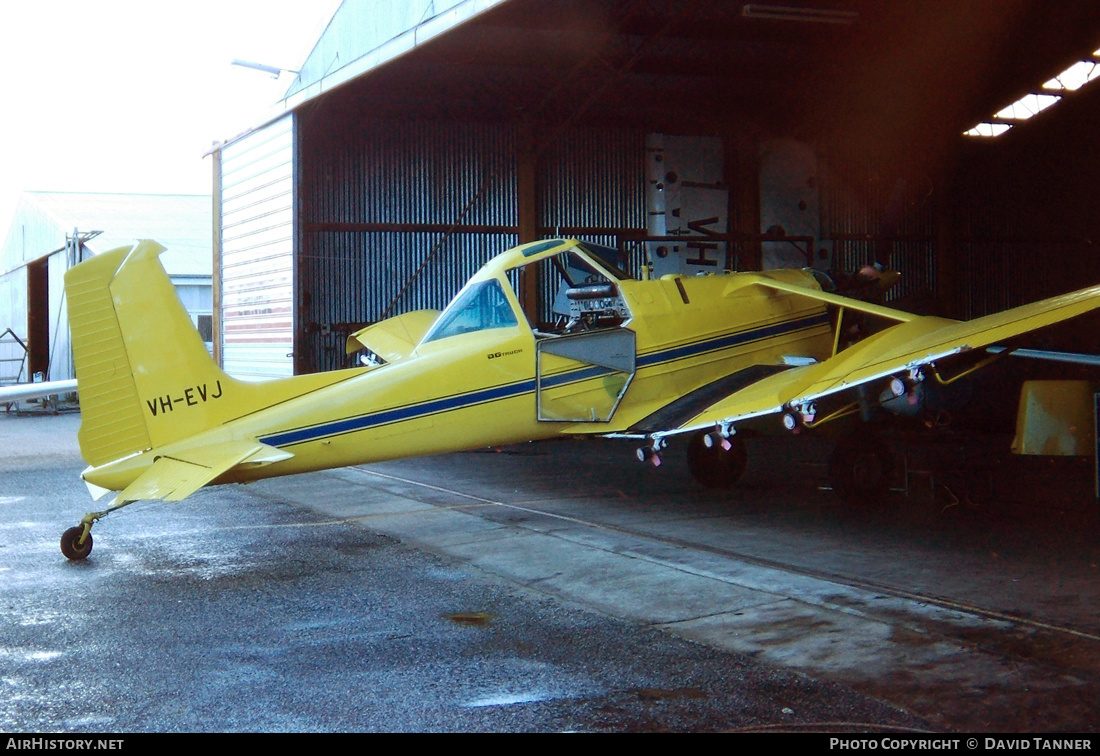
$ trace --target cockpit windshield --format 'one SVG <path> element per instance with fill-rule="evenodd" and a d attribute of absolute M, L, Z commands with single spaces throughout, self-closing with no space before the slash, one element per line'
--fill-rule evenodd
<path fill-rule="evenodd" d="M 518 321 L 500 283 L 495 278 L 473 284 L 459 295 L 443 312 L 424 338 L 423 343 L 429 342 L 460 334 L 490 329 L 512 327 L 518 325 Z"/>

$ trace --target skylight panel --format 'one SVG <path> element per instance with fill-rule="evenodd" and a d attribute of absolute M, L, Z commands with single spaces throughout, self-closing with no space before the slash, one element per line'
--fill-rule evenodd
<path fill-rule="evenodd" d="M 994 118 L 1000 118 L 1018 120 L 1026 120 L 1058 102 L 1061 98 L 1057 95 L 1030 93 L 995 114 Z"/>
<path fill-rule="evenodd" d="M 1043 88 L 1047 90 L 1065 90 L 1074 91 L 1095 78 L 1100 77 L 1100 65 L 1093 61 L 1085 60 L 1074 64 L 1057 76 L 1043 84 Z"/>
<path fill-rule="evenodd" d="M 1063 96 L 1067 96 L 1095 79 L 1100 79 L 1100 49 L 1097 49 L 1088 57 L 1075 63 L 1042 85 L 1043 92 L 1032 92 L 999 111 L 990 119 L 962 133 L 967 136 L 982 137 L 995 137 L 1010 130 L 1014 122 L 1027 120 L 1060 101 Z"/>
<path fill-rule="evenodd" d="M 973 128 L 963 133 L 968 136 L 987 137 L 995 137 L 1006 132 L 1012 128 L 1011 124 L 1000 123 L 982 122 Z"/>

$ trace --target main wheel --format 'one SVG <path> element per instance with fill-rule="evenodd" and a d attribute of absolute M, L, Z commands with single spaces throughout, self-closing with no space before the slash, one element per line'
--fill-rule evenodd
<path fill-rule="evenodd" d="M 724 450 L 719 443 L 709 448 L 705 442 L 705 433 L 700 432 L 694 435 L 689 443 L 687 457 L 690 472 L 696 481 L 709 488 L 730 488 L 743 476 L 747 462 L 747 452 L 743 441 L 735 436 L 729 439 L 731 446 L 729 450 Z"/>
<path fill-rule="evenodd" d="M 80 541 L 84 528 L 82 524 L 68 529 L 63 533 L 60 543 L 61 550 L 65 557 L 74 561 L 79 561 L 85 559 L 91 552 L 93 544 L 93 540 L 90 532 L 82 545 Z"/>
<path fill-rule="evenodd" d="M 846 502 L 854 504 L 863 504 L 880 500 L 888 492 L 895 464 L 893 455 L 887 445 L 875 437 L 855 436 L 839 442 L 829 459 L 829 474 L 834 491 Z"/>

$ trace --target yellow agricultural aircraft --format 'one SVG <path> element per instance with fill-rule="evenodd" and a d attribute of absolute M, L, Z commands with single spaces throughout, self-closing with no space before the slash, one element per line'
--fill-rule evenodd
<path fill-rule="evenodd" d="M 1100 307 L 1100 286 L 1086 289 L 967 322 L 915 315 L 824 290 L 820 273 L 793 269 L 635 281 L 615 264 L 615 251 L 577 240 L 548 240 L 521 245 L 496 257 L 475 274 L 443 311 L 415 311 L 371 325 L 349 337 L 348 350 L 370 357 L 361 367 L 255 383 L 231 379 L 211 359 L 157 259 L 164 248 L 150 240 L 102 254 L 71 269 L 65 279 L 82 416 L 78 443 L 89 467 L 82 474 L 95 498 L 118 491 L 107 509 L 90 513 L 62 536 L 61 549 L 69 559 L 84 559 L 92 550 L 91 524 L 137 499 L 181 500 L 205 485 L 238 482 L 364 463 L 565 436 L 592 435 L 638 439 L 638 458 L 658 464 L 670 437 L 689 435 L 689 464 L 697 480 L 716 487 L 734 483 L 746 464 L 742 433 L 763 424 L 797 431 L 875 406 L 914 407 L 926 380 L 947 380 L 940 372 L 943 360 L 968 352 L 986 359 L 991 345 Z M 878 446 L 866 446 L 844 460 L 834 482 L 849 493 L 877 491 L 885 476 Z M 530 325 L 516 291 L 522 276 L 533 276 L 555 295 L 556 325 Z M 847 333 L 853 317 L 878 319 L 885 327 L 851 344 Z"/>

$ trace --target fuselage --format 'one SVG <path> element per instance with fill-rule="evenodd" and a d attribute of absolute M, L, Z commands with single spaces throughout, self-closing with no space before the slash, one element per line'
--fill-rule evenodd
<path fill-rule="evenodd" d="M 567 247 L 549 248 L 542 253 L 498 258 L 481 270 L 463 291 L 488 286 L 503 293 L 511 312 L 498 313 L 488 327 L 442 335 L 430 333 L 405 357 L 380 366 L 348 370 L 336 382 L 281 401 L 172 444 L 175 449 L 251 438 L 294 455 L 273 464 L 237 467 L 215 482 L 241 481 L 406 457 L 471 449 L 562 436 L 624 432 L 674 400 L 746 367 L 781 363 L 786 356 L 828 358 L 832 345 L 830 319 L 821 302 L 753 285 L 754 276 L 778 276 L 791 283 L 817 288 L 812 275 L 797 270 L 645 280 L 612 277 L 619 309 L 628 315 L 611 327 L 574 333 L 541 333 L 529 325 L 508 274 L 519 266 L 536 264 Z M 631 367 L 608 367 L 600 356 L 578 359 L 551 354 L 541 342 L 559 342 L 597 332 L 623 336 L 615 344 L 633 344 Z M 134 460 L 120 468 L 87 471 L 86 480 L 119 491 L 144 468 Z M 454 303 L 439 316 L 442 322 L 453 309 Z M 152 451 L 170 456 L 172 447 Z M 596 269 L 600 260 L 585 258 Z"/>

